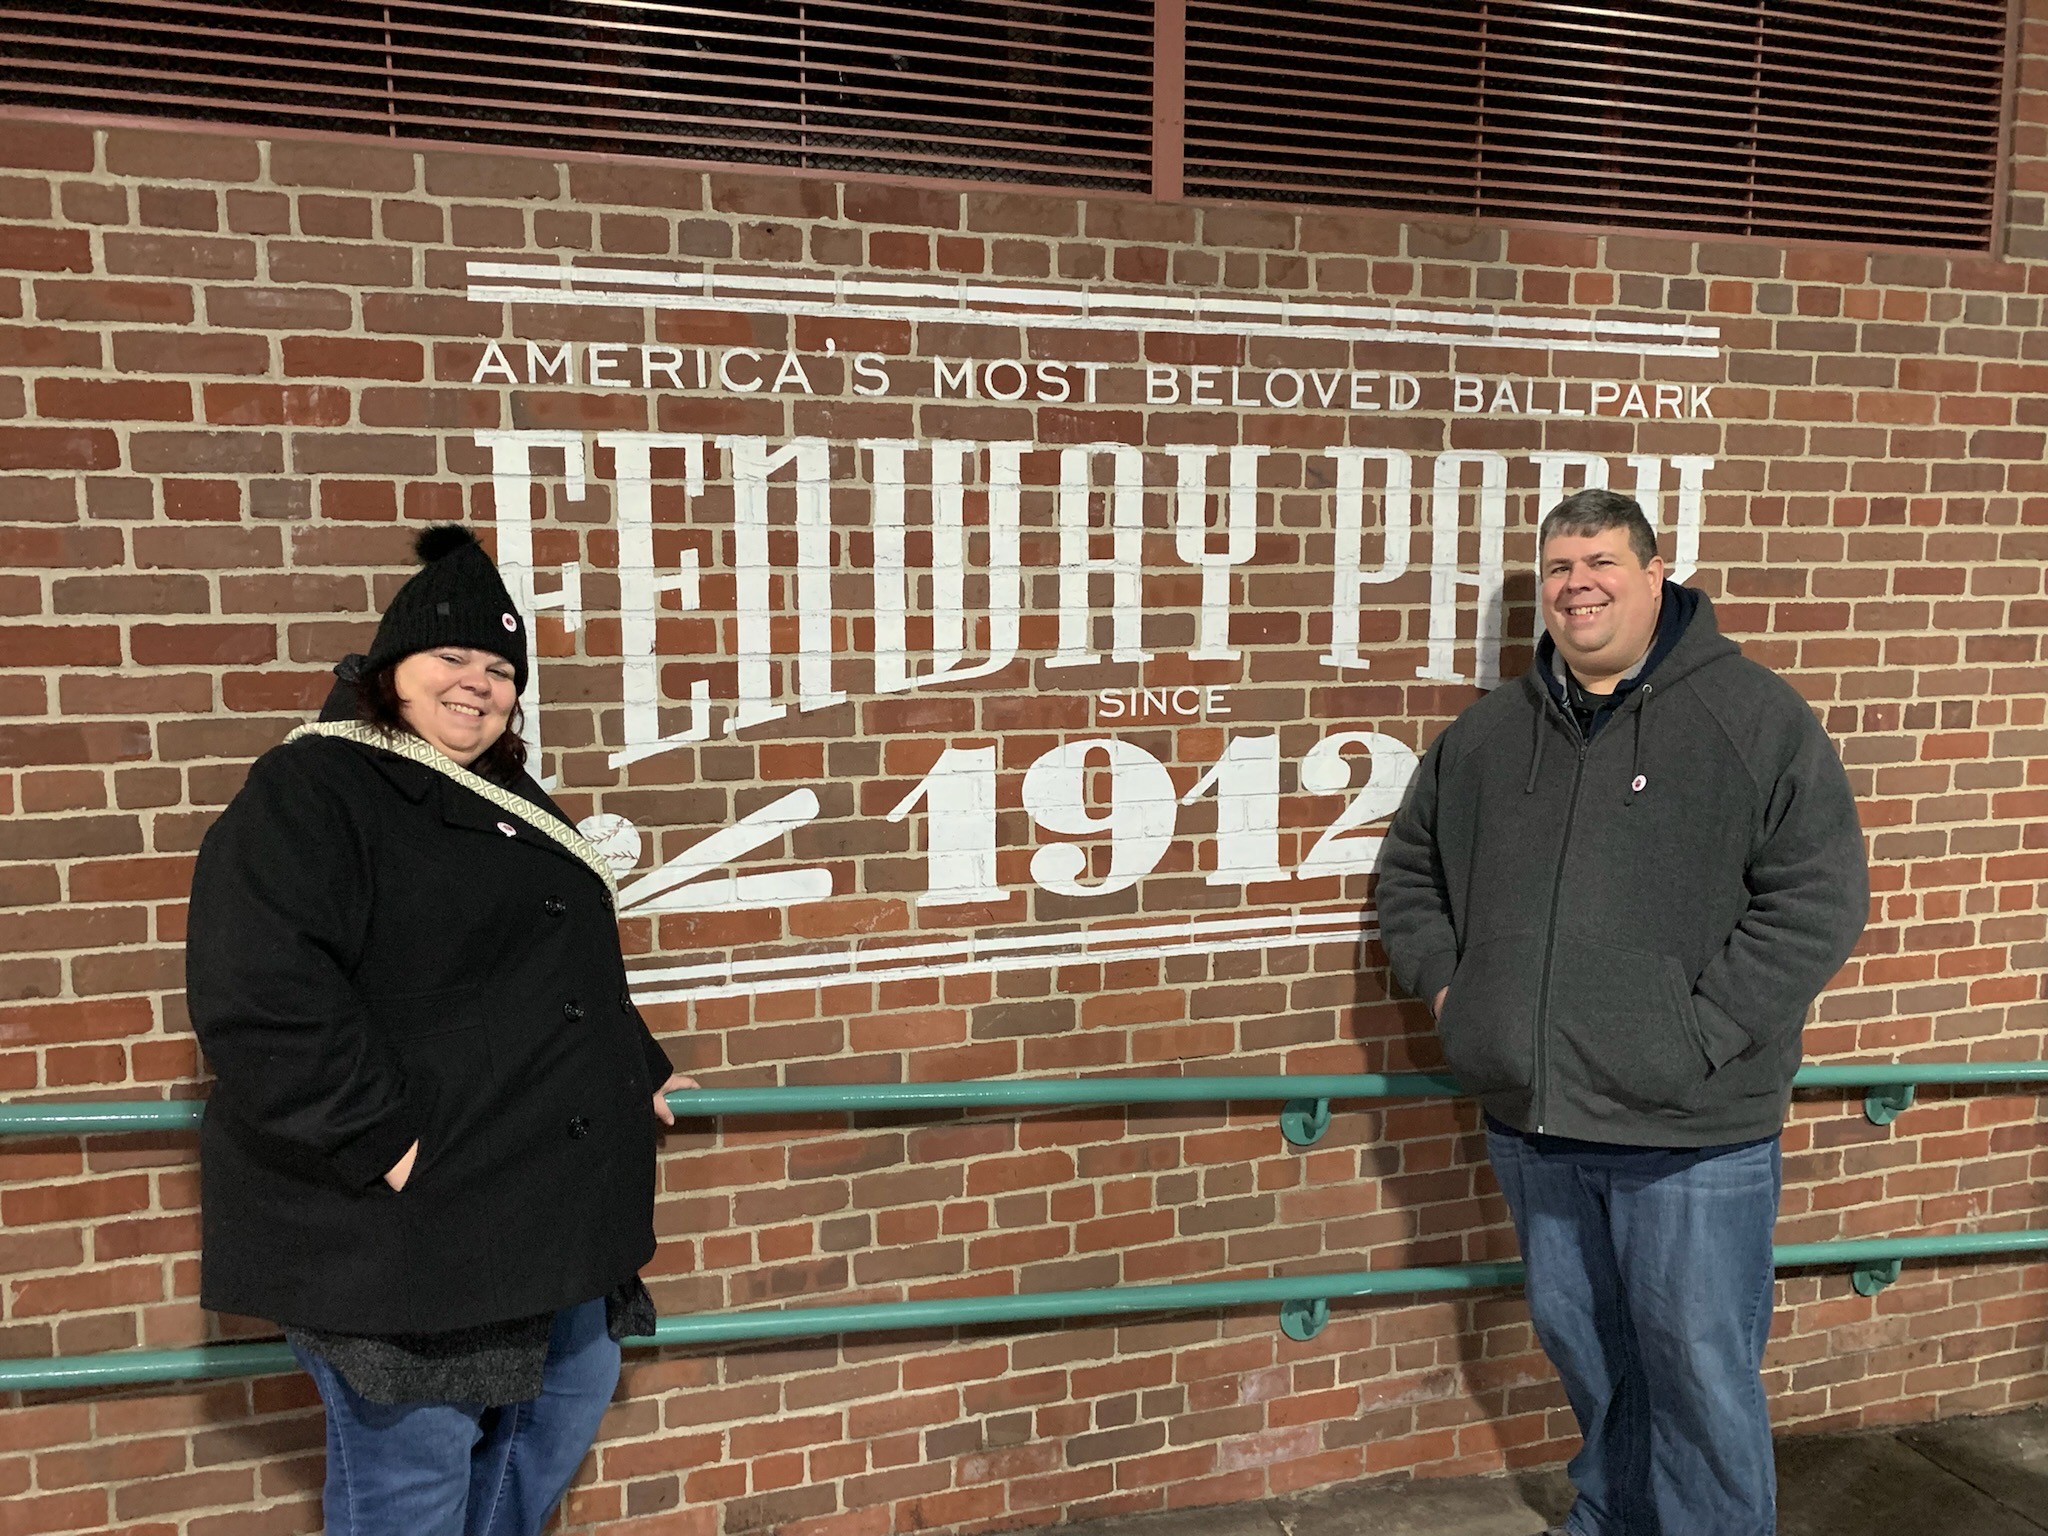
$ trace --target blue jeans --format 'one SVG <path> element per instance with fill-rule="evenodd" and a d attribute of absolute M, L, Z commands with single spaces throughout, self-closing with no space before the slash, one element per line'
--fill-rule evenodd
<path fill-rule="evenodd" d="M 501 1406 L 455 1402 L 382 1405 L 358 1395 L 323 1358 L 295 1347 L 295 1353 L 318 1387 L 326 1412 L 328 1465 L 323 1495 L 326 1536 L 535 1536 L 545 1523 L 592 1443 L 619 1376 L 620 1349 L 607 1333 L 605 1301 L 601 1298 L 556 1313 L 538 1399 Z"/>
<path fill-rule="evenodd" d="M 1782 1178 L 1777 1139 L 1726 1151 L 1604 1148 L 1546 1137 L 1533 1142 L 1489 1128 L 1488 1151 L 1513 1217 L 1527 1271 L 1526 1294 L 1536 1335 L 1561 1378 L 1585 1443 L 1567 1469 L 1578 1494 L 1565 1527 L 1572 1536 L 1769 1536 L 1775 1526 L 1775 1471 L 1767 1408 L 1759 1374 L 1770 1326 L 1773 1291 L 1772 1237 Z"/>

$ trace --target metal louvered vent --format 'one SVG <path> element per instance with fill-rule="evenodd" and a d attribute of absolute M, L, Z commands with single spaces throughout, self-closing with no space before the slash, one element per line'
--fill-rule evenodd
<path fill-rule="evenodd" d="M 1436 5 L 1396 0 L 840 0 L 757 0 L 693 6 L 673 0 L 488 0 L 380 5 L 351 0 L 70 0 L 0 7 L 0 101 L 31 107 L 144 114 L 405 138 L 654 155 L 833 172 L 1367 207 L 1427 215 L 1984 250 L 1994 245 L 2013 32 L 2009 0 L 1920 0 L 1890 7 L 1846 0 L 1474 0 Z"/>
<path fill-rule="evenodd" d="M 707 6 L 615 0 L 368 4 L 349 0 L 141 4 L 120 0 L 69 0 L 63 5 L 0 7 L 0 96 L 26 104 L 444 140 L 655 154 L 822 170 L 1143 189 L 1150 181 L 1152 10 L 1151 0 L 1095 0 L 1081 4 L 914 0 L 862 4 L 785 0 Z"/>
<path fill-rule="evenodd" d="M 1268 0 L 1226 5 L 1189 0 L 1187 31 L 1185 180 L 1190 195 L 1363 205 L 1462 218 L 1518 218 L 1693 231 L 1983 249 L 1991 241 L 2001 144 L 2008 26 L 2007 0 L 1920 0 L 1896 7 L 1838 0 L 1628 0 L 1606 5 L 1543 3 L 1404 4 L 1383 0 Z"/>

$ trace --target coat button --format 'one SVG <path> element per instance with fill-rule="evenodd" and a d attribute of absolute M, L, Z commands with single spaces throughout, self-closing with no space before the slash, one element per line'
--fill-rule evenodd
<path fill-rule="evenodd" d="M 561 897 L 552 895 L 545 898 L 543 905 L 545 912 L 552 916 L 560 917 L 567 912 L 567 904 Z"/>
<path fill-rule="evenodd" d="M 591 1127 L 588 1118 L 579 1115 L 571 1118 L 567 1126 L 567 1134 L 572 1139 L 584 1139 L 589 1133 Z"/>
<path fill-rule="evenodd" d="M 606 911 L 612 911 L 614 904 L 613 898 L 609 890 L 600 893 L 600 899 L 603 906 Z"/>
<path fill-rule="evenodd" d="M 562 1008 L 563 1017 L 570 1022 L 580 1021 L 584 1016 L 584 1011 L 580 1004 L 572 1000 L 564 1004 Z"/>
<path fill-rule="evenodd" d="M 635 1012 L 631 999 L 629 990 L 623 989 L 619 992 L 618 1003 L 621 1012 L 630 1016 Z"/>

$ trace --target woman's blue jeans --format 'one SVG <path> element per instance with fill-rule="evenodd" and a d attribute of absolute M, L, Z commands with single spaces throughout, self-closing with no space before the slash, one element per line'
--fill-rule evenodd
<path fill-rule="evenodd" d="M 328 1466 L 323 1496 L 326 1536 L 536 1536 L 587 1453 L 619 1378 L 620 1349 L 607 1333 L 605 1302 L 600 1298 L 556 1313 L 540 1393 L 534 1400 L 501 1406 L 454 1402 L 383 1405 L 358 1395 L 324 1359 L 295 1348 L 298 1359 L 317 1384 L 326 1412 Z"/>
<path fill-rule="evenodd" d="M 1775 1526 L 1775 1466 L 1760 1368 L 1769 1333 L 1773 1293 L 1772 1237 L 1782 1179 L 1777 1139 L 1727 1150 L 1604 1148 L 1547 1137 L 1534 1142 L 1488 1129 L 1488 1151 L 1513 1217 L 1527 1270 L 1526 1295 L 1536 1335 L 1562 1380 L 1585 1443 L 1567 1469 L 1578 1495 L 1565 1528 L 1573 1536 L 1769 1536 Z"/>

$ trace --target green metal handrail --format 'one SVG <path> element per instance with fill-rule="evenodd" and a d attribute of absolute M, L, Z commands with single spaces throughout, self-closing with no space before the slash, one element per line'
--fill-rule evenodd
<path fill-rule="evenodd" d="M 1385 1074 L 1147 1077 L 1033 1078 L 911 1083 L 861 1083 L 678 1090 L 667 1097 L 678 1114 L 692 1117 L 959 1108 L 986 1108 L 1269 1100 L 1298 1101 L 1458 1094 L 1459 1088 L 1450 1076 L 1417 1072 Z M 199 1125 L 204 1100 L 143 1101 L 0 1103 L 0 1134 L 189 1129 Z"/>
<path fill-rule="evenodd" d="M 1320 1136 L 1331 1100 L 1460 1095 L 1456 1079 L 1441 1073 L 1403 1072 L 1362 1074 L 1045 1078 L 916 1083 L 862 1083 L 679 1090 L 668 1097 L 675 1111 L 689 1117 L 935 1109 L 1282 1100 L 1287 1105 L 1282 1122 L 1290 1140 L 1304 1145 Z M 1960 1063 L 1864 1063 L 1809 1065 L 1798 1070 L 1794 1085 L 1807 1088 L 1865 1088 L 1865 1111 L 1875 1123 L 1887 1123 L 1910 1104 L 1917 1086 L 2048 1082 L 2048 1061 Z M 189 1130 L 199 1125 L 203 1099 L 0 1103 L 0 1135 Z"/>
<path fill-rule="evenodd" d="M 1523 1272 L 1519 1261 L 1136 1287 L 691 1315 L 662 1320 L 644 1345 L 741 1342 L 1279 1303 L 1282 1329 L 1296 1339 L 1312 1338 L 1327 1323 L 1330 1300 L 1381 1294 L 1467 1290 L 1517 1285 Z M 1282 1130 L 1295 1144 L 1313 1143 L 1328 1126 L 1331 1100 L 1458 1094 L 1457 1083 L 1443 1074 L 1417 1073 L 1005 1080 L 974 1082 L 886 1083 L 681 1090 L 668 1095 L 671 1106 L 684 1116 L 1282 1100 Z M 264 1341 L 50 1359 L 0 1360 L 0 1392 L 272 1374 L 292 1370 L 296 1362 L 283 1342 Z M 1856 1289 L 1869 1296 L 1896 1279 L 1904 1259 L 2048 1249 L 2048 1230 L 2020 1230 L 1779 1245 L 1774 1252 L 1779 1267 L 1850 1264 Z M 2048 1081 L 2048 1061 L 1978 1063 L 1866 1063 L 1805 1066 L 1794 1081 L 1801 1087 L 1866 1087 L 1865 1113 L 1882 1124 L 1909 1104 L 1918 1085 Z M 201 1099 L 0 1104 L 0 1135 L 192 1130 L 204 1113 Z"/>
<path fill-rule="evenodd" d="M 661 1320 L 651 1337 L 626 1341 L 639 1346 L 762 1342 L 838 1335 L 1202 1310 L 1278 1302 L 1283 1330 L 1296 1339 L 1313 1338 L 1328 1320 L 1330 1300 L 1380 1295 L 1466 1291 L 1516 1286 L 1524 1274 L 1520 1261 L 1491 1261 L 1459 1265 L 1052 1292 L 697 1314 Z M 276 1340 L 58 1358 L 0 1360 L 0 1391 L 122 1386 L 182 1380 L 279 1374 L 297 1368 L 288 1346 Z M 1773 1257 L 1778 1268 L 1857 1265 L 1858 1289 L 1870 1294 L 1895 1277 L 1903 1259 L 2048 1250 L 2048 1229 L 2013 1230 L 1776 1245 Z"/>

